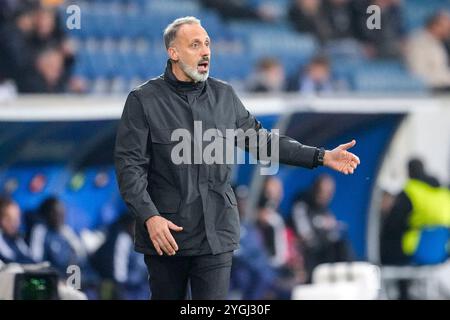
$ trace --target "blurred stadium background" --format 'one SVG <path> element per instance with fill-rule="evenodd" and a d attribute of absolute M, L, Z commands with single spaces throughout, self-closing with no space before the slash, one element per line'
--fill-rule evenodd
<path fill-rule="evenodd" d="M 68 277 L 67 266 L 81 266 L 81 288 L 88 299 L 144 299 L 149 295 L 143 258 L 133 254 L 126 209 L 119 195 L 112 160 L 115 133 L 127 92 L 139 84 L 162 73 L 167 59 L 162 40 L 162 29 L 175 18 L 190 15 L 198 17 L 212 39 L 211 75 L 230 82 L 239 93 L 248 109 L 255 114 L 267 129 L 276 128 L 306 144 L 330 148 L 353 138 L 358 141 L 354 151 L 363 162 L 354 176 L 342 176 L 323 169 L 310 171 L 282 165 L 276 177 L 264 180 L 253 165 L 235 165 L 233 181 L 243 223 L 241 249 L 236 252 L 229 299 L 316 299 L 337 298 L 400 299 L 450 299 L 448 255 L 423 261 L 392 261 L 383 257 L 384 249 L 383 228 L 386 223 L 402 237 L 405 225 L 394 225 L 398 200 L 408 178 L 408 163 L 411 158 L 421 158 L 427 172 L 446 194 L 436 207 L 449 208 L 450 162 L 450 70 L 448 58 L 450 47 L 450 2 L 445 0 L 233 0 L 148 0 L 34 1 L 0 0 L 0 195 L 12 197 L 22 214 L 19 232 L 31 250 L 29 257 L 36 262 L 49 261 L 61 280 Z M 326 216 L 331 227 L 320 227 L 310 215 L 302 215 L 302 203 L 311 206 L 317 178 L 325 180 L 325 205 L 317 210 Z M 368 30 L 366 23 L 370 15 L 365 11 L 373 3 L 381 8 L 381 30 Z M 71 14 L 66 11 L 71 4 L 79 7 L 81 15 L 81 29 L 68 29 L 66 23 Z M 49 236 L 51 214 L 65 216 L 65 232 Z M 0 256 L 7 262 L 14 262 L 1 251 L 10 244 L 6 238 L 0 241 Z M 444 244 L 448 241 L 449 218 L 440 226 L 446 229 Z M 296 223 L 302 219 L 314 230 L 305 230 Z M 440 239 L 430 243 L 432 248 L 439 247 Z M 424 252 L 435 253 L 428 246 Z"/>

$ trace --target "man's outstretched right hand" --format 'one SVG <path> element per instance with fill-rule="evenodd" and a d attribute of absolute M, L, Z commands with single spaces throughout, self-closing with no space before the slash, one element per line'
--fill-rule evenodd
<path fill-rule="evenodd" d="M 170 231 L 171 230 L 179 232 L 183 230 L 183 228 L 176 225 L 172 222 L 158 215 L 155 215 L 147 220 L 146 223 L 147 230 L 150 236 L 150 238 L 156 250 L 159 255 L 163 255 L 163 252 L 169 255 L 175 255 L 176 251 L 178 251 L 178 246 Z"/>

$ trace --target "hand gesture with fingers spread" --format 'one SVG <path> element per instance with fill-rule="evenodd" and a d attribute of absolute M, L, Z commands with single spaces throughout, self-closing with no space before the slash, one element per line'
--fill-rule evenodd
<path fill-rule="evenodd" d="M 355 170 L 360 163 L 359 158 L 354 154 L 348 151 L 347 150 L 356 145 L 355 139 L 350 142 L 345 144 L 340 145 L 332 150 L 330 151 L 326 151 L 324 157 L 324 162 L 323 160 L 324 165 L 330 168 L 342 173 L 346 175 L 349 174 L 353 174 Z"/>
<path fill-rule="evenodd" d="M 171 230 L 179 232 L 183 230 L 183 228 L 176 225 L 172 222 L 158 215 L 156 215 L 146 220 L 146 226 L 152 242 L 156 250 L 159 255 L 163 255 L 163 252 L 169 255 L 175 255 L 176 251 L 178 251 L 178 246 L 170 231 Z"/>

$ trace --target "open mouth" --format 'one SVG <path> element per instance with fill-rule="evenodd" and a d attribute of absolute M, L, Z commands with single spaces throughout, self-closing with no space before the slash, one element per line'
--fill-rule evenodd
<path fill-rule="evenodd" d="M 200 73 L 204 73 L 208 71 L 209 63 L 210 62 L 204 61 L 199 63 L 197 68 Z"/>

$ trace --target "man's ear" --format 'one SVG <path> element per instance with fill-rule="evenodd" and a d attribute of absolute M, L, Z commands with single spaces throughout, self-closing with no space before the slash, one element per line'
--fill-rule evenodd
<path fill-rule="evenodd" d="M 169 47 L 168 49 L 168 53 L 170 60 L 174 61 L 178 61 L 179 59 L 177 51 L 175 47 Z"/>

